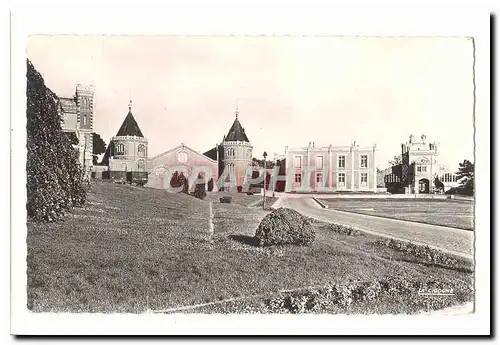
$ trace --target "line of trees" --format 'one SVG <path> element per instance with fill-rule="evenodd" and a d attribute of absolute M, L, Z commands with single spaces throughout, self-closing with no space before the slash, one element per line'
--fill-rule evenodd
<path fill-rule="evenodd" d="M 78 151 L 73 147 L 71 138 L 61 128 L 61 118 L 59 110 L 59 99 L 45 84 L 43 77 L 34 67 L 31 62 L 27 59 L 27 162 L 26 166 L 27 178 L 27 211 L 28 217 L 38 221 L 55 221 L 61 219 L 65 210 L 75 206 L 82 206 L 86 200 L 86 190 L 84 184 L 84 174 L 78 159 Z"/>

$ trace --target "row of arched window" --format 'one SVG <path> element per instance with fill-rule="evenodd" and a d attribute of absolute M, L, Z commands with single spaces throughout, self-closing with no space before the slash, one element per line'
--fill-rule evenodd
<path fill-rule="evenodd" d="M 115 154 L 118 155 L 125 154 L 125 145 L 122 143 L 117 143 L 115 146 Z M 140 157 L 145 157 L 146 153 L 146 148 L 144 144 L 139 144 L 137 150 L 139 158 Z"/>
<path fill-rule="evenodd" d="M 451 173 L 446 173 L 443 175 L 441 175 L 441 182 L 457 182 L 458 179 L 457 176 Z"/>
<path fill-rule="evenodd" d="M 145 170 L 146 166 L 145 161 L 143 160 L 139 160 L 137 163 L 136 168 L 139 170 Z M 122 163 L 122 169 L 123 171 L 127 171 L 128 170 L 128 166 L 127 163 Z"/>
<path fill-rule="evenodd" d="M 235 155 L 235 151 L 234 148 L 227 148 L 226 151 L 226 156 L 229 157 L 233 157 Z"/>

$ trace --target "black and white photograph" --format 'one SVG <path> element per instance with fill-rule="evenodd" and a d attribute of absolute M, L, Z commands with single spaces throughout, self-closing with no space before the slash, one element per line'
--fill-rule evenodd
<path fill-rule="evenodd" d="M 25 227 L 24 248 L 18 261 L 25 265 L 25 290 L 16 292 L 30 318 L 54 315 L 183 317 L 308 317 L 391 317 L 475 316 L 478 284 L 476 255 L 479 231 L 488 236 L 489 213 L 478 228 L 477 191 L 490 183 L 476 175 L 478 131 L 476 38 L 472 35 L 441 35 L 253 34 L 127 34 L 105 33 L 73 34 L 61 33 L 27 32 L 23 56 L 16 56 L 26 79 L 17 81 L 24 89 L 25 120 L 15 129 L 23 131 L 24 146 L 19 147 L 25 167 L 19 190 L 11 189 L 26 207 L 15 215 Z"/>

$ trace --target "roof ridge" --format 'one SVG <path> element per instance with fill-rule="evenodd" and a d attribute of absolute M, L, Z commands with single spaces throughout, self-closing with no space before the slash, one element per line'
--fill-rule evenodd
<path fill-rule="evenodd" d="M 184 148 L 205 158 L 213 162 L 217 162 L 217 161 L 195 150 L 188 146 L 183 143 L 181 143 L 181 145 L 176 146 L 162 153 L 155 155 L 155 156 L 148 159 L 150 161 L 161 157 L 176 150 L 180 148 Z"/>

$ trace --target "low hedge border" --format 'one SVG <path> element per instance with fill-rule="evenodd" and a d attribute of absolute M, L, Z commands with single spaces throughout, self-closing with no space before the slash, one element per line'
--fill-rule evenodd
<path fill-rule="evenodd" d="M 338 283 L 320 287 L 311 287 L 288 292 L 282 292 L 270 298 L 243 299 L 215 305 L 194 312 L 223 313 L 273 313 L 282 314 L 290 313 L 294 314 L 305 313 L 350 313 L 354 312 L 366 314 L 377 312 L 380 303 L 389 303 L 394 308 L 400 308 L 400 313 L 409 314 L 442 309 L 471 301 L 473 297 L 473 290 L 472 281 L 468 283 L 460 280 L 446 283 L 439 280 L 413 281 L 393 277 L 384 279 L 366 282 L 358 281 L 352 281 L 340 284 Z M 423 294 L 435 291 L 452 291 L 453 296 L 443 295 Z"/>
<path fill-rule="evenodd" d="M 385 246 L 400 252 L 406 253 L 433 263 L 438 264 L 445 265 L 449 267 L 458 267 L 460 263 L 458 259 L 445 252 L 438 249 L 431 248 L 428 246 L 415 244 L 408 242 L 392 239 L 385 239 L 381 240 L 378 240 L 374 243 Z"/>
<path fill-rule="evenodd" d="M 332 231 L 342 235 L 351 236 L 362 236 L 363 232 L 358 230 L 351 227 L 338 224 L 332 224 L 325 224 L 321 226 L 321 229 L 328 231 Z"/>

